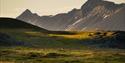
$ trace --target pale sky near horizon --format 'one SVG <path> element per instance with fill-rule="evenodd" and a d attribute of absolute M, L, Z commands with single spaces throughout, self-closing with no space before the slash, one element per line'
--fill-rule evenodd
<path fill-rule="evenodd" d="M 33 13 L 36 13 L 41 16 L 44 15 L 54 15 L 60 13 L 65 13 L 69 11 L 74 8 L 78 8 L 78 9 L 88 0 L 0 0 L 0 17 L 12 17 L 14 18 L 18 16 L 24 11 L 27 9 L 31 10 Z M 125 3 L 125 0 L 109 0 L 112 1 L 116 3 Z"/>

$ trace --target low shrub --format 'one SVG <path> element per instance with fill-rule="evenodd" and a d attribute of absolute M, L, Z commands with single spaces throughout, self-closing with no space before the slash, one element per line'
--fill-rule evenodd
<path fill-rule="evenodd" d="M 40 58 L 44 56 L 44 54 L 42 53 L 31 52 L 27 54 L 27 57 L 30 58 Z"/>
<path fill-rule="evenodd" d="M 49 53 L 44 56 L 45 57 L 50 58 L 63 57 L 69 56 L 69 55 L 56 53 Z"/>

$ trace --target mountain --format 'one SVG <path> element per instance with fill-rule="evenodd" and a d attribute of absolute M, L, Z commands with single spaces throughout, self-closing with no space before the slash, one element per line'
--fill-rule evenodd
<path fill-rule="evenodd" d="M 33 13 L 29 10 L 28 9 L 21 14 L 21 15 L 16 18 L 17 19 L 30 23 L 35 25 L 49 30 L 60 31 L 92 31 L 99 30 L 110 31 L 108 30 L 113 31 L 125 31 L 125 17 L 124 19 L 125 15 L 125 6 L 124 2 L 123 4 L 116 4 L 112 2 L 101 0 L 89 0 L 80 8 L 82 9 L 74 9 L 70 11 L 67 13 L 61 13 L 53 16 L 49 15 L 51 16 L 38 16 L 37 14 Z"/>
<path fill-rule="evenodd" d="M 124 26 L 125 22 L 125 17 L 124 19 L 125 15 L 125 4 L 114 4 L 116 3 L 100 0 L 89 0 L 82 6 L 81 11 L 82 9 L 83 18 L 80 19 L 73 24 L 69 27 L 68 26 L 67 30 L 84 31 L 102 30 L 106 31 L 110 30 L 111 31 L 117 31 L 117 30 L 121 31 L 125 31 L 125 24 Z"/>
<path fill-rule="evenodd" d="M 0 18 L 0 29 L 29 29 L 40 30 L 44 32 L 48 31 L 48 30 L 41 28 L 31 24 L 24 22 L 23 21 L 11 18 Z"/>
<path fill-rule="evenodd" d="M 36 25 L 37 25 L 37 20 L 40 20 L 40 16 L 38 16 L 35 12 L 34 14 L 29 10 L 28 9 L 24 11 L 22 15 L 18 17 L 20 21 L 21 20 L 22 20 L 28 23 L 30 23 Z"/>
<path fill-rule="evenodd" d="M 30 23 L 38 26 L 49 30 L 58 31 L 63 31 L 71 24 L 72 24 L 77 20 L 82 17 L 82 13 L 81 15 L 82 11 L 79 9 L 74 9 L 71 11 L 67 13 L 61 13 L 54 16 L 39 16 L 35 14 L 34 14 L 29 10 L 28 9 L 24 11 L 21 15 L 16 18 L 17 19 Z"/>

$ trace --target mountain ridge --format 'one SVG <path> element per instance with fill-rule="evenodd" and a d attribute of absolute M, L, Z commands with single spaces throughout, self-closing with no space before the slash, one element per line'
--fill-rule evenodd
<path fill-rule="evenodd" d="M 120 4 L 116 4 L 113 2 L 106 1 L 102 0 L 88 0 L 82 7 L 81 5 L 81 9 L 73 9 L 67 13 L 62 13 L 52 16 L 39 16 L 33 13 L 29 10 L 24 11 L 21 15 L 16 18 L 17 19 L 33 24 L 46 29 L 56 31 L 84 31 L 99 30 L 103 30 L 108 31 L 106 30 L 121 31 L 125 31 L 124 24 L 125 22 L 124 21 L 125 19 L 120 17 L 125 17 L 124 14 L 124 9 L 125 5 L 124 3 Z M 119 18 L 122 21 L 118 21 L 122 23 L 122 25 L 120 28 L 115 25 L 117 23 L 110 25 L 112 26 L 109 26 L 108 21 L 117 22 Z M 117 19 L 115 18 L 113 18 L 114 15 L 118 15 L 116 16 L 117 18 L 118 16 L 117 21 L 113 19 Z M 30 15 L 26 14 L 29 12 L 25 13 L 27 11 L 31 12 L 28 14 Z M 103 27 L 101 27 L 101 23 L 103 22 Z M 111 27 L 116 27 L 116 29 L 114 28 L 112 29 Z M 97 24 L 99 26 L 94 26 Z M 122 10 L 120 11 L 120 8 Z M 112 19 L 112 20 L 110 19 L 111 17 Z M 119 13 L 121 12 L 122 12 L 123 13 Z M 121 25 L 121 24 L 117 24 L 120 25 Z"/>

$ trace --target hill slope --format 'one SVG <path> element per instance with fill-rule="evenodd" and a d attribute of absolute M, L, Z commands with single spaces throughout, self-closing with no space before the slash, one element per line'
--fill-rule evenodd
<path fill-rule="evenodd" d="M 26 23 L 22 21 L 16 19 L 8 18 L 0 18 L 0 46 L 11 46 L 24 45 L 22 46 L 26 45 L 27 47 L 28 43 L 26 43 L 26 41 L 19 40 L 15 39 L 21 36 L 19 35 L 24 36 L 25 36 L 25 33 L 30 32 L 39 32 L 46 33 L 49 31 L 44 29 L 43 29 L 39 27 L 32 25 L 28 23 Z M 27 37 L 26 39 L 28 39 Z"/>
<path fill-rule="evenodd" d="M 41 28 L 37 26 L 33 25 L 29 23 L 24 22 L 20 20 L 9 18 L 0 18 L 0 28 L 3 29 L 7 29 L 5 28 L 10 29 L 28 29 L 39 30 L 43 32 L 48 32 L 48 30 Z"/>

